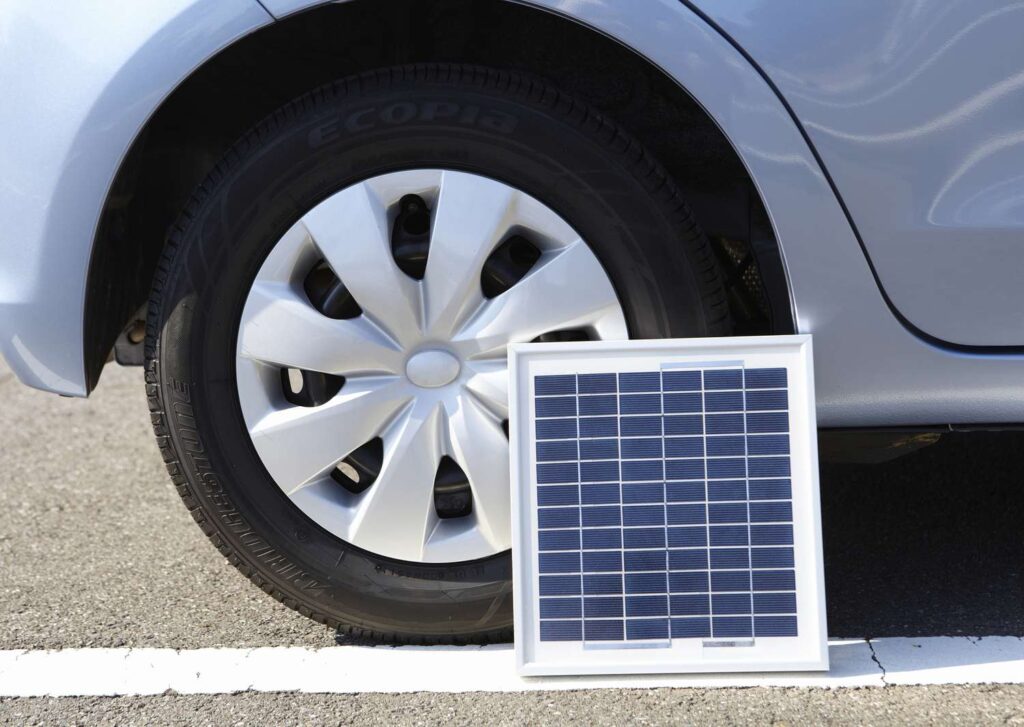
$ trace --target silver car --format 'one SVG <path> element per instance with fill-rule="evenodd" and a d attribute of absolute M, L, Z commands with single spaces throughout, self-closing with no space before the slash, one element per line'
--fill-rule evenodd
<path fill-rule="evenodd" d="M 506 348 L 511 342 L 800 333 L 815 334 L 818 421 L 827 429 L 885 430 L 871 440 L 894 452 L 924 441 L 914 432 L 1024 423 L 1024 5 L 1006 0 L 375 0 L 149 0 L 138 2 L 4 0 L 0 19 L 0 352 L 24 383 L 64 395 L 88 396 L 109 360 L 143 366 L 154 431 L 171 477 L 194 519 L 227 558 L 266 592 L 305 615 L 360 638 L 397 642 L 492 641 L 510 637 L 511 610 Z"/>

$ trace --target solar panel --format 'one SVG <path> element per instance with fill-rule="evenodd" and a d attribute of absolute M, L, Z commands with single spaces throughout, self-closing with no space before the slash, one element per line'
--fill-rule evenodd
<path fill-rule="evenodd" d="M 772 337 L 516 345 L 511 351 L 512 450 L 517 659 L 522 674 L 799 670 L 827 669 L 811 343 L 809 335 Z"/>

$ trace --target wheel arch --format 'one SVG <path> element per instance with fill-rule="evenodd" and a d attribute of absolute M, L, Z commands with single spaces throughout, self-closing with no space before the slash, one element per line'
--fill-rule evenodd
<path fill-rule="evenodd" d="M 247 128 L 295 96 L 339 77 L 386 65 L 431 61 L 465 62 L 499 66 L 543 76 L 607 114 L 640 139 L 668 169 L 689 200 L 698 221 L 720 245 L 722 262 L 733 266 L 731 302 L 747 333 L 793 332 L 793 307 L 782 254 L 755 180 L 743 159 L 744 139 L 730 140 L 717 120 L 678 77 L 632 48 L 646 48 L 642 35 L 668 16 L 678 43 L 714 43 L 718 55 L 704 55 L 705 71 L 735 85 L 719 68 L 732 48 L 680 2 L 661 0 L 626 37 L 612 38 L 606 26 L 616 26 L 618 9 L 593 10 L 594 16 L 573 18 L 555 1 L 513 2 L 506 0 L 353 0 L 328 5 L 288 0 L 265 5 L 277 15 L 290 14 L 234 42 L 199 67 L 170 93 L 148 119 L 124 157 L 100 215 L 87 279 L 83 337 L 87 389 L 95 387 L 114 341 L 144 303 L 169 227 L 214 163 Z M 501 27 L 500 37 L 484 37 L 483 28 Z M 664 39 L 654 38 L 646 46 L 655 47 Z M 744 98 L 744 88 L 736 87 L 736 98 Z"/>

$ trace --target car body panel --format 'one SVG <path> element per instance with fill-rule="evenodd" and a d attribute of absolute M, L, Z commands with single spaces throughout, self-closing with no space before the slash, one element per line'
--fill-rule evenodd
<path fill-rule="evenodd" d="M 5 221 L 0 237 L 0 350 L 20 379 L 33 386 L 72 395 L 86 395 L 83 355 L 83 325 L 86 279 L 96 226 L 114 176 L 133 140 L 166 95 L 202 62 L 239 37 L 273 20 L 255 0 L 147 0 L 143 2 L 62 2 L 59 10 L 36 0 L 5 0 L 0 9 L 0 128 L 3 132 L 0 142 L 0 218 Z"/>
<path fill-rule="evenodd" d="M 982 347 L 1024 345 L 1024 72 L 1024 3 L 1001 0 L 935 0 L 809 3 L 803 0 L 692 0 L 749 54 L 774 83 L 802 123 L 849 210 L 888 297 L 907 320 L 932 337 L 957 344 Z"/>
<path fill-rule="evenodd" d="M 724 36 L 679 0 L 648 0 L 641 14 L 631 0 L 526 0 L 522 3 L 561 14 L 618 40 L 667 72 L 703 106 L 732 143 L 760 192 L 782 249 L 798 331 L 815 335 L 819 423 L 823 426 L 866 426 L 959 423 L 1024 422 L 1024 390 L 1019 385 L 1024 356 L 965 354 L 925 342 L 897 320 L 882 295 L 838 198 L 790 111 L 758 71 Z M 140 29 L 118 44 L 132 49 L 103 66 L 82 65 L 80 84 L 89 89 L 46 140 L 20 133 L 18 143 L 55 149 L 46 184 L 34 184 L 35 204 L 18 203 L 24 195 L 15 188 L 0 191 L 0 218 L 19 213 L 17 247 L 5 233 L 0 258 L 0 347 L 21 378 L 34 386 L 76 395 L 86 392 L 81 353 L 84 282 L 95 223 L 115 167 L 148 116 L 189 68 L 229 40 L 267 21 L 266 12 L 241 0 L 160 0 L 175 28 L 184 13 L 210 13 L 221 21 L 217 34 L 208 29 L 178 38 L 192 56 L 171 58 L 158 24 Z M 14 179 L 32 177 L 31 159 L 6 147 L 2 153 L 17 167 Z M 34 60 L 29 49 L 8 54 L 15 75 L 26 72 Z M 31 123 L 31 111 L 0 112 L 3 127 Z M 57 67 L 67 61 L 53 61 L 48 92 L 59 95 L 66 84 Z M 8 262 L 32 274 L 27 285 L 5 271 Z M 121 83 L 114 80 L 142 73 L 153 82 Z M 64 256 L 45 278 L 42 272 L 55 255 Z M 63 288 L 53 299 L 48 280 L 56 281 Z M 53 328 L 48 332 L 30 330 L 45 321 Z M 18 14 L 5 7 L 0 13 L 7 21 Z M 210 7 L 234 7 L 235 16 Z M 288 10 L 300 10 L 295 0 L 287 0 Z M 77 39 L 91 30 L 68 31 Z M 68 6 L 95 8 L 81 0 Z M 97 150 L 79 147 L 91 139 Z M 112 115 L 111 107 L 124 109 L 122 116 Z M 24 87 L 23 95 L 43 92 Z"/>

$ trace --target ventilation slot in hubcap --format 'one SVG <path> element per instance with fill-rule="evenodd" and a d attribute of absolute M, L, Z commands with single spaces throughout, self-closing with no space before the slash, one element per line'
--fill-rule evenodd
<path fill-rule="evenodd" d="M 449 457 L 445 456 L 440 462 L 434 484 L 434 504 L 438 517 L 445 519 L 461 517 L 468 515 L 472 512 L 472 494 L 468 479 L 459 465 Z"/>
<path fill-rule="evenodd" d="M 308 407 L 320 406 L 335 396 L 345 383 L 345 377 L 317 372 L 292 368 L 281 369 L 281 378 L 283 393 L 286 400 L 293 405 Z"/>
<path fill-rule="evenodd" d="M 359 317 L 362 313 L 362 309 L 355 300 L 351 293 L 325 261 L 320 261 L 307 276 L 304 282 L 304 289 L 310 301 L 315 308 L 324 315 L 333 319 L 349 319 Z"/>
<path fill-rule="evenodd" d="M 429 248 L 430 226 L 430 211 L 422 198 L 415 195 L 405 195 L 399 202 L 399 211 L 392 229 L 392 252 L 398 266 L 403 272 L 415 279 L 422 279 L 425 273 Z"/>
<path fill-rule="evenodd" d="M 506 240 L 490 255 L 483 268 L 481 278 L 482 291 L 485 297 L 493 298 L 508 290 L 526 276 L 540 258 L 541 252 L 537 247 L 520 235 L 513 235 Z"/>
<path fill-rule="evenodd" d="M 532 342 L 570 342 L 596 340 L 598 338 L 587 329 L 580 328 L 578 329 L 567 329 L 554 331 L 543 334 L 534 339 Z"/>
<path fill-rule="evenodd" d="M 380 473 L 383 461 L 383 442 L 381 438 L 377 437 L 354 451 L 338 464 L 331 473 L 333 479 L 351 493 L 358 494 L 364 491 L 372 485 Z"/>

